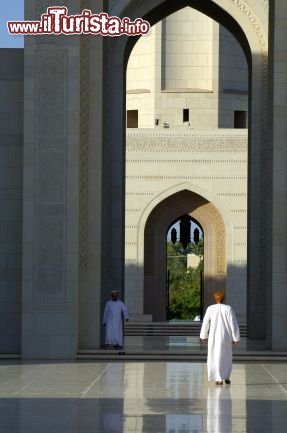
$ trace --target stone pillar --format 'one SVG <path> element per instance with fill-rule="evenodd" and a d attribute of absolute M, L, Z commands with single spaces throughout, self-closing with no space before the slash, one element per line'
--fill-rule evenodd
<path fill-rule="evenodd" d="M 24 67 L 25 80 L 24 97 L 25 125 L 24 134 L 24 193 L 23 216 L 23 277 L 22 354 L 23 358 L 67 359 L 75 358 L 77 351 L 78 258 L 78 164 L 79 110 L 79 39 L 74 37 L 58 36 L 26 37 Z M 25 0 L 25 19 L 38 19 L 51 3 L 44 0 Z M 75 14 L 80 10 L 79 0 L 71 0 L 69 4 L 69 14 Z"/>
<path fill-rule="evenodd" d="M 105 302 L 110 298 L 110 290 L 119 290 L 121 299 L 124 299 L 124 235 L 125 185 L 125 96 L 126 91 L 125 82 L 125 68 L 127 60 L 124 55 L 128 37 L 122 36 L 118 38 L 105 38 L 103 51 L 104 55 L 103 82 L 103 120 L 102 177 L 101 228 L 102 232 L 101 253 L 101 311 L 103 312 Z M 102 331 L 102 343 L 104 336 Z"/>
<path fill-rule="evenodd" d="M 272 69 L 273 77 L 273 169 L 273 240 L 272 263 L 273 267 L 272 276 L 272 346 L 273 350 L 287 350 L 287 338 L 286 334 L 287 322 L 287 298 L 286 294 L 287 286 L 287 202 L 287 172 L 286 168 L 287 156 L 287 147 L 286 143 L 287 131 L 287 13 L 286 2 L 283 0 L 277 0 L 271 7 L 271 27 L 274 31 L 273 45 L 269 48 L 273 54 L 273 65 Z"/>
<path fill-rule="evenodd" d="M 102 189 L 102 100 L 103 37 L 90 35 L 81 36 L 80 45 L 81 49 L 80 84 L 81 93 L 80 140 L 80 177 L 79 182 L 80 188 L 79 201 L 80 210 L 79 217 L 79 253 L 80 257 L 79 274 L 79 349 L 88 349 L 100 347 L 101 299 L 101 251 L 103 231 L 101 213 Z M 81 9 L 90 9 L 94 13 L 99 13 L 103 11 L 103 0 L 81 0 Z"/>

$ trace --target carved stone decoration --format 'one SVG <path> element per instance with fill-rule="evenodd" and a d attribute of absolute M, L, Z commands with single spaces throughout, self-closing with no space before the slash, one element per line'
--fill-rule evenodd
<path fill-rule="evenodd" d="M 66 0 L 58 0 L 55 2 L 51 2 L 51 0 L 36 0 L 35 15 L 34 19 L 39 20 L 42 14 L 46 13 L 48 7 L 55 6 L 65 6 L 69 7 Z M 59 44 L 64 43 L 65 39 L 64 35 L 45 35 L 41 36 L 37 36 L 34 41 L 38 44 L 48 43 L 51 44 Z"/>
<path fill-rule="evenodd" d="M 60 6 L 67 6 L 67 2 L 64 0 L 57 0 L 57 2 L 53 3 L 49 0 L 36 0 L 36 18 L 39 19 L 42 14 L 46 12 L 47 8 L 55 5 Z"/>
<path fill-rule="evenodd" d="M 269 0 L 260 0 L 260 2 L 259 2 L 264 9 L 268 11 L 269 7 Z"/>
<path fill-rule="evenodd" d="M 235 134 L 226 132 L 211 135 L 210 132 L 202 133 L 192 133 L 187 134 L 171 132 L 168 135 L 164 133 L 128 133 L 127 138 L 127 151 L 133 151 L 148 152 L 152 151 L 159 152 L 189 152 L 210 151 L 214 152 L 231 151 L 236 148 L 236 151 L 241 150 L 246 152 L 247 148 L 247 133 Z"/>
<path fill-rule="evenodd" d="M 109 246 L 113 244 L 113 232 L 115 225 L 111 224 L 111 229 L 107 230 L 105 224 L 115 213 L 113 209 L 114 203 L 113 198 L 111 195 L 112 191 L 113 177 L 112 170 L 114 158 L 116 138 L 118 134 L 117 128 L 111 126 L 111 121 L 114 117 L 114 77 L 114 71 L 116 67 L 115 63 L 116 61 L 117 44 L 121 43 L 122 39 L 117 38 L 104 38 L 103 45 L 104 54 L 107 56 L 104 62 L 103 77 L 103 93 L 105 96 L 103 103 L 103 111 L 104 115 L 103 122 L 103 140 L 104 144 L 103 148 L 102 169 L 102 179 L 104 179 L 102 190 L 102 196 L 107 198 L 103 206 L 102 212 L 103 228 L 105 232 L 105 241 L 102 246 L 102 254 L 104 258 L 102 261 L 102 271 L 106 279 L 103 279 L 103 286 L 107 291 L 112 289 L 112 281 L 110 269 L 112 258 L 111 249 Z M 118 117 L 122 116 L 122 112 L 118 112 Z M 103 296 L 107 296 L 106 292 Z"/>
<path fill-rule="evenodd" d="M 261 58 L 261 64 L 262 92 L 260 96 L 261 98 L 261 119 L 262 141 L 260 152 L 261 152 L 261 175 L 260 192 L 261 200 L 260 204 L 261 208 L 261 215 L 266 216 L 268 212 L 267 208 L 270 204 L 266 201 L 267 193 L 270 188 L 270 184 L 268 175 L 270 160 L 268 149 L 269 148 L 268 127 L 268 38 L 259 19 L 245 0 L 231 0 L 248 18 L 252 25 L 260 44 Z M 267 268 L 267 259 L 266 251 L 268 251 L 267 233 L 269 229 L 269 220 L 265 217 L 260 218 L 260 259 L 261 275 L 264 281 L 265 280 L 264 276 Z M 265 0 L 260 0 L 261 5 L 263 6 L 266 12 L 268 15 L 269 1 Z"/>
<path fill-rule="evenodd" d="M 143 225 L 144 244 L 138 248 L 143 248 L 143 258 L 144 268 L 143 272 L 144 310 L 145 314 L 152 314 L 155 321 L 165 320 L 166 314 L 166 282 L 165 278 L 166 272 L 166 228 L 170 226 L 171 221 L 176 221 L 179 216 L 185 214 L 190 216 L 201 225 L 204 235 L 204 303 L 206 307 L 212 303 L 212 293 L 220 288 L 225 290 L 226 286 L 227 262 L 227 227 L 220 213 L 214 205 L 201 196 L 188 190 L 184 189 L 169 196 L 158 203 L 149 214 L 148 218 Z M 130 260 L 134 257 L 126 255 L 126 260 Z"/>
<path fill-rule="evenodd" d="M 35 201 L 35 236 L 34 259 L 35 264 L 34 287 L 34 305 L 51 304 L 55 305 L 65 303 L 66 299 L 65 275 L 66 271 L 66 227 L 67 209 L 66 196 L 67 192 L 66 169 L 67 158 L 66 139 L 67 81 L 67 51 L 46 51 L 38 50 L 36 54 L 36 98 L 38 107 L 36 121 L 35 175 L 36 180 Z"/>
<path fill-rule="evenodd" d="M 89 195 L 88 191 L 89 187 L 89 166 L 88 162 L 89 158 L 89 121 L 90 123 L 89 106 L 90 70 L 90 37 L 87 35 L 82 35 L 80 43 L 81 56 L 80 65 L 80 76 L 81 78 L 80 85 L 80 147 L 79 153 L 80 165 L 80 189 L 80 203 L 79 210 L 80 214 L 79 231 L 79 256 L 80 269 L 84 269 L 88 267 L 88 229 L 89 225 L 88 221 L 89 215 L 88 209 L 89 203 Z M 81 9 L 91 9 L 91 5 L 89 0 L 81 0 Z"/>
<path fill-rule="evenodd" d="M 215 255 L 216 259 L 216 270 L 217 278 L 226 278 L 226 229 L 223 220 L 221 216 L 214 206 L 210 203 L 205 205 L 210 221 L 212 221 L 212 225 L 214 226 L 214 230 L 216 234 L 216 240 L 215 244 L 216 251 Z"/>
<path fill-rule="evenodd" d="M 258 38 L 261 48 L 262 52 L 266 52 L 268 43 L 268 41 L 267 37 L 259 20 L 256 16 L 254 12 L 245 0 L 231 0 L 248 18 L 252 25 Z"/>

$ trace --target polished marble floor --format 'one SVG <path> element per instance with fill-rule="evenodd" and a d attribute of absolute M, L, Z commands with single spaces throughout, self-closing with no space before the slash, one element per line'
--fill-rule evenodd
<path fill-rule="evenodd" d="M 205 363 L 149 362 L 121 362 L 109 363 L 85 362 L 35 362 L 7 361 L 1 360 L 0 365 L 0 433 L 187 433 L 287 433 L 287 364 L 233 364 L 232 385 L 219 387 L 207 381 Z"/>
<path fill-rule="evenodd" d="M 206 353 L 207 351 L 207 345 L 201 342 L 198 336 L 125 336 L 125 343 L 124 347 L 126 352 L 162 351 L 169 352 L 179 351 L 182 352 L 189 352 L 198 351 Z M 265 342 L 261 340 L 257 341 L 242 337 L 239 344 L 236 348 L 236 352 L 245 352 L 262 351 L 266 350 Z"/>

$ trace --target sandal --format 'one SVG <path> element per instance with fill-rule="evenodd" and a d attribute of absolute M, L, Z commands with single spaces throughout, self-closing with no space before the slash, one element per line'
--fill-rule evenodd
<path fill-rule="evenodd" d="M 223 381 L 216 381 L 215 384 L 218 385 L 223 385 Z"/>

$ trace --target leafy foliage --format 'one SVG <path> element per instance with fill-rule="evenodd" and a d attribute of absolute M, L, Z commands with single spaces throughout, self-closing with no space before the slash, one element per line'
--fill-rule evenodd
<path fill-rule="evenodd" d="M 174 244 L 169 241 L 167 244 L 167 268 L 169 272 L 169 319 L 182 320 L 193 320 L 196 316 L 200 314 L 201 282 L 201 272 L 203 269 L 203 240 L 201 239 L 198 244 L 190 243 L 185 250 L 179 241 Z M 197 268 L 196 269 L 190 268 L 187 269 L 187 256 L 190 252 L 199 256 L 201 260 Z"/>

